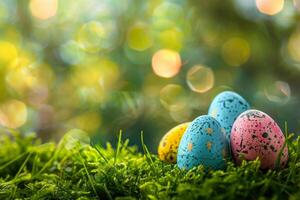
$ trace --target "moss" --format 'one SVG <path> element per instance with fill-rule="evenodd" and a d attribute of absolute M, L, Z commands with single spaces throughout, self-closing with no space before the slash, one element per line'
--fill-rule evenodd
<path fill-rule="evenodd" d="M 286 169 L 263 171 L 259 169 L 259 161 L 243 162 L 241 166 L 236 166 L 230 161 L 228 161 L 226 170 L 210 171 L 205 170 L 203 166 L 196 167 L 188 171 L 182 171 L 174 165 L 164 163 L 158 160 L 157 156 L 149 153 L 147 147 L 143 145 L 144 153 L 139 153 L 136 147 L 128 147 L 128 140 L 122 141 L 120 136 L 116 150 L 108 143 L 105 148 L 98 145 L 89 146 L 89 139 L 82 132 L 73 131 L 66 134 L 58 144 L 52 143 L 41 144 L 35 136 L 22 137 L 18 133 L 2 134 L 0 141 L 0 199 L 28 198 L 33 199 L 176 199 L 260 199 L 289 199 L 300 199 L 300 153 L 299 138 L 292 140 L 292 134 L 288 138 L 288 143 L 290 154 L 290 160 Z"/>

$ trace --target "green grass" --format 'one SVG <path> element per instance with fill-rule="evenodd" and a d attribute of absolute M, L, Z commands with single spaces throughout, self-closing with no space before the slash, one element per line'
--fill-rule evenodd
<path fill-rule="evenodd" d="M 128 146 L 128 140 L 122 140 L 121 133 L 115 151 L 109 143 L 105 148 L 99 145 L 89 146 L 89 138 L 80 131 L 72 131 L 66 134 L 58 144 L 52 143 L 41 144 L 39 140 L 34 136 L 21 137 L 18 133 L 9 133 L 2 131 L 0 139 L 0 199 L 79 199 L 212 199 L 300 199 L 300 138 L 292 140 L 293 134 L 288 135 L 288 144 L 290 156 L 290 161 L 286 169 L 263 171 L 259 169 L 259 161 L 243 162 L 241 166 L 235 166 L 230 160 L 225 171 L 207 171 L 201 166 L 185 171 L 180 170 L 174 165 L 166 164 L 158 160 L 157 155 L 151 155 L 143 142 L 143 153 L 137 152 L 137 148 Z M 142 143 L 144 137 L 141 135 Z"/>

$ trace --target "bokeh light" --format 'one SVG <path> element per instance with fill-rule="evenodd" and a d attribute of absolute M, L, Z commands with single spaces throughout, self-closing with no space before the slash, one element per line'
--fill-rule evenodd
<path fill-rule="evenodd" d="M 162 31 L 159 35 L 159 37 L 160 45 L 165 48 L 170 49 L 177 51 L 178 51 L 182 48 L 183 42 L 183 32 L 176 28 L 172 28 Z"/>
<path fill-rule="evenodd" d="M 186 94 L 184 89 L 182 86 L 175 84 L 169 84 L 160 90 L 160 101 L 163 106 L 168 110 L 173 111 L 177 111 L 183 109 L 186 105 Z"/>
<path fill-rule="evenodd" d="M 284 4 L 284 0 L 256 0 L 256 4 L 257 8 L 261 13 L 269 15 L 274 15 L 280 12 L 283 8 Z"/>
<path fill-rule="evenodd" d="M 153 25 L 156 30 L 164 30 L 168 28 L 175 27 L 173 26 L 179 23 L 182 23 L 184 19 L 184 12 L 181 6 L 173 2 L 169 1 L 163 1 L 154 9 L 153 16 Z"/>
<path fill-rule="evenodd" d="M 209 68 L 201 65 L 196 65 L 189 69 L 188 73 L 187 71 L 186 79 L 187 83 L 191 90 L 195 92 L 202 93 L 206 92 L 211 89 L 214 85 L 214 74 L 212 70 L 212 69 Z"/>
<path fill-rule="evenodd" d="M 170 78 L 174 76 L 180 71 L 181 65 L 182 65 L 180 56 L 178 53 L 178 52 L 168 49 L 163 49 L 158 51 L 153 55 L 152 60 L 152 67 L 155 74 L 161 77 L 168 78 Z"/>
<path fill-rule="evenodd" d="M 16 48 L 15 45 L 9 42 L 5 41 L 0 41 L 0 65 L 3 64 L 8 64 L 14 60 L 17 57 L 18 53 Z"/>
<path fill-rule="evenodd" d="M 94 53 L 98 52 L 101 48 L 103 44 L 102 44 L 107 37 L 107 33 L 104 26 L 99 22 L 95 21 L 91 21 L 81 26 L 83 27 L 80 28 L 77 38 L 78 36 L 78 42 L 80 43 L 84 50 L 88 51 L 86 52 Z"/>
<path fill-rule="evenodd" d="M 141 23 L 136 23 L 138 24 L 134 24 L 128 31 L 127 36 L 127 42 L 129 47 L 133 49 L 138 51 L 142 51 L 147 49 L 151 47 L 153 42 L 151 31 L 148 26 L 147 24 Z"/>
<path fill-rule="evenodd" d="M 31 74 L 28 69 L 27 71 L 25 68 L 29 65 L 31 64 L 31 62 L 28 58 L 24 57 L 19 57 L 7 70 L 5 80 L 8 87 L 9 88 L 22 93 L 24 90 L 32 84 L 32 78 Z"/>
<path fill-rule="evenodd" d="M 291 91 L 290 87 L 288 83 L 283 81 L 276 81 L 271 84 L 268 84 L 264 89 L 264 93 L 268 100 L 274 102 L 279 103 L 283 103 L 283 104 L 287 103 L 290 99 L 291 95 Z"/>
<path fill-rule="evenodd" d="M 8 128 L 12 128 L 15 129 L 20 127 L 26 122 L 27 118 L 27 106 L 22 102 L 18 100 L 12 99 L 13 100 L 8 100 L 4 102 L 0 105 L 0 125 Z"/>
<path fill-rule="evenodd" d="M 299 31 L 295 31 L 289 38 L 287 46 L 287 49 L 290 56 L 294 61 L 299 62 L 300 62 L 300 33 Z"/>
<path fill-rule="evenodd" d="M 9 89 L 11 89 L 19 94 L 19 95 L 26 96 L 35 90 L 38 90 L 38 88 L 47 87 L 51 84 L 55 77 L 55 76 L 52 70 L 47 64 L 41 63 L 33 63 L 25 57 L 19 57 L 7 70 L 7 75 L 5 81 L 6 84 Z"/>
<path fill-rule="evenodd" d="M 235 66 L 239 66 L 245 63 L 249 59 L 250 55 L 250 48 L 248 42 L 245 40 L 244 39 L 235 37 L 230 39 L 225 42 L 222 48 L 222 56 L 224 60 L 228 65 Z"/>
<path fill-rule="evenodd" d="M 117 38 L 115 37 L 118 35 L 118 31 L 114 23 L 110 20 L 91 20 L 81 26 L 77 35 L 77 40 L 80 44 L 84 50 L 90 53 L 96 53 L 100 51 L 101 50 L 111 50 L 113 49 L 116 42 L 118 42 Z"/>
<path fill-rule="evenodd" d="M 31 12 L 33 16 L 39 19 L 45 20 L 55 16 L 57 12 L 58 2 L 58 0 L 30 0 L 29 7 Z"/>
<path fill-rule="evenodd" d="M 76 129 L 102 141 L 115 141 L 115 135 L 121 128 L 133 144 L 138 141 L 140 130 L 144 131 L 145 140 L 151 151 L 156 149 L 156 140 L 161 137 L 162 131 L 206 113 L 209 105 L 214 96 L 225 90 L 237 91 L 255 107 L 269 113 L 281 124 L 282 120 L 289 122 L 289 127 L 296 130 L 300 129 L 300 113 L 288 111 L 300 106 L 299 84 L 300 66 L 300 0 L 287 1 L 279 0 L 235 0 L 224 3 L 208 1 L 200 5 L 197 1 L 162 0 L 144 1 L 121 0 L 76 0 L 31 0 L 19 2 L 14 0 L 0 0 L 0 105 L 24 105 L 28 113 L 25 122 L 14 122 L 13 115 L 3 108 L 1 119 L 3 126 L 20 128 L 22 133 L 36 132 L 42 141 L 57 140 L 69 130 Z M 20 103 L 8 103 L 12 100 Z M 20 111 L 22 106 L 17 106 Z"/>

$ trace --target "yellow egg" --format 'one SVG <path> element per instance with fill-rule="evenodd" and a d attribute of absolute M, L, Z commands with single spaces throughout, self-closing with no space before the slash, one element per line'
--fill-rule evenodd
<path fill-rule="evenodd" d="M 160 160 L 170 163 L 176 163 L 177 157 L 177 152 L 180 141 L 185 131 L 190 123 L 188 122 L 189 123 L 184 123 L 177 126 L 168 131 L 163 137 L 160 142 L 158 149 L 158 156 Z"/>

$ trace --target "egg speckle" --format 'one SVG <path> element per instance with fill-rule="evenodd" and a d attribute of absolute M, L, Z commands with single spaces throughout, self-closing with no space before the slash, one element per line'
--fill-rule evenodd
<path fill-rule="evenodd" d="M 229 91 L 225 91 L 217 95 L 213 100 L 209 108 L 208 115 L 209 115 L 215 118 L 225 130 L 227 138 L 229 142 L 232 126 L 237 117 L 243 112 L 249 109 L 250 107 L 247 101 L 237 93 Z"/>
<path fill-rule="evenodd" d="M 226 140 L 225 134 L 222 132 L 221 127 L 218 121 L 212 117 L 207 115 L 203 115 L 193 120 L 182 137 L 181 141 L 179 145 L 177 157 L 177 163 L 179 168 L 185 169 L 189 169 L 195 166 L 202 165 L 206 168 L 215 169 L 220 169 L 224 168 L 226 163 L 225 159 L 227 155 L 227 151 Z"/>
<path fill-rule="evenodd" d="M 235 161 L 239 164 L 243 159 L 248 160 L 255 160 L 258 156 L 261 163 L 261 169 L 272 169 L 276 167 L 276 162 L 279 155 L 280 157 L 280 166 L 283 167 L 286 165 L 288 158 L 288 149 L 286 146 L 284 147 L 285 142 L 285 138 L 280 128 L 274 120 L 269 116 L 267 114 L 257 110 L 248 110 L 240 115 L 234 123 L 232 129 L 230 142 L 231 142 L 232 151 Z M 282 155 L 279 154 L 283 148 Z"/>
<path fill-rule="evenodd" d="M 166 133 L 161 140 L 158 149 L 158 156 L 160 160 L 170 163 L 176 163 L 177 156 L 177 152 L 180 140 L 181 140 L 182 136 L 190 123 L 183 123 L 173 128 Z"/>

